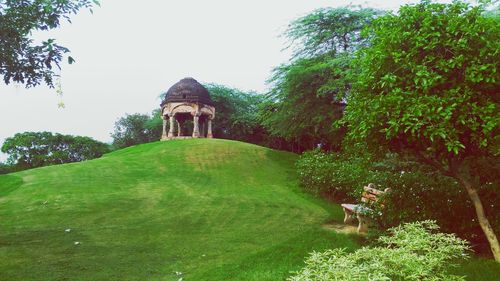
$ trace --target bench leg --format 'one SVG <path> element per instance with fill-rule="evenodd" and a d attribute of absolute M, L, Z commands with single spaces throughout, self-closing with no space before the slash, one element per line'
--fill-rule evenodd
<path fill-rule="evenodd" d="M 359 214 L 357 214 L 358 222 L 359 222 L 357 231 L 358 233 L 359 234 L 367 232 L 369 226 L 369 222 L 368 218 L 365 217 Z"/>
<path fill-rule="evenodd" d="M 352 222 L 353 222 L 354 218 L 354 213 L 353 213 L 350 211 L 344 208 L 344 212 L 345 216 L 344 219 L 344 223 L 348 224 Z"/>

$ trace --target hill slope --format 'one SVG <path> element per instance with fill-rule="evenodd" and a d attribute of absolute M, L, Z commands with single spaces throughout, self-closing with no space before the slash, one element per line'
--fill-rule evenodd
<path fill-rule="evenodd" d="M 197 139 L 191 140 L 150 143 L 117 151 L 92 161 L 47 167 L 0 176 L 0 280 L 177 280 L 181 277 L 185 280 L 276 280 L 283 279 L 301 266 L 304 256 L 313 249 L 320 250 L 332 246 L 357 247 L 350 237 L 323 230 L 320 225 L 333 216 L 338 220 L 342 216 L 339 208 L 331 210 L 319 201 L 299 192 L 293 168 L 296 155 L 235 141 Z"/>

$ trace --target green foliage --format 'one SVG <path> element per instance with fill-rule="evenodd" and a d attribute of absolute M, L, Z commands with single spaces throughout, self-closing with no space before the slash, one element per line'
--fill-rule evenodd
<path fill-rule="evenodd" d="M 274 136 L 283 138 L 289 141 L 297 143 L 300 151 L 315 148 L 319 143 L 323 148 L 333 150 L 339 148 L 344 134 L 344 129 L 333 128 L 332 123 L 341 117 L 344 105 L 343 100 L 346 94 L 350 91 L 353 74 L 358 70 L 352 62 L 353 51 L 364 45 L 365 39 L 360 36 L 360 30 L 375 18 L 380 13 L 372 9 L 359 9 L 351 7 L 321 9 L 316 11 L 292 22 L 284 35 L 290 40 L 295 50 L 294 60 L 289 63 L 277 67 L 269 81 L 271 89 L 267 96 L 267 100 L 261 109 L 261 118 L 263 126 Z"/>
<path fill-rule="evenodd" d="M 306 267 L 287 280 L 293 281 L 306 280 L 314 281 L 329 280 L 362 281 L 411 280 L 419 281 L 444 280 L 466 280 L 462 277 L 453 275 L 446 272 L 450 267 L 454 266 L 454 262 L 458 259 L 466 257 L 469 247 L 467 242 L 458 238 L 451 234 L 447 234 L 436 232 L 439 228 L 434 221 L 423 221 L 421 222 L 409 223 L 390 229 L 388 235 L 379 238 L 380 246 L 362 248 L 352 253 L 347 253 L 341 249 L 328 250 L 324 252 L 313 252 L 306 262 Z"/>
<path fill-rule="evenodd" d="M 228 139 L 239 140 L 257 144 L 261 144 L 265 141 L 267 134 L 259 122 L 258 117 L 258 110 L 259 106 L 263 101 L 263 96 L 252 92 L 244 92 L 237 89 L 228 87 L 223 85 L 213 84 L 206 84 L 205 86 L 208 90 L 214 103 L 216 109 L 216 113 L 213 124 L 213 133 L 215 137 Z"/>
<path fill-rule="evenodd" d="M 9 173 L 13 171 L 13 169 L 12 165 L 9 165 L 5 163 L 0 162 L 0 174 L 5 174 Z"/>
<path fill-rule="evenodd" d="M 351 6 L 346 7 L 332 8 L 322 8 L 295 20 L 289 25 L 287 30 L 284 35 L 291 41 L 291 45 L 295 51 L 294 57 L 317 57 L 326 54 L 333 56 L 339 53 L 347 52 L 351 52 L 362 46 L 366 45 L 367 39 L 359 36 L 362 29 L 373 19 L 383 12 L 370 8 L 358 8 Z"/>
<path fill-rule="evenodd" d="M 402 7 L 397 15 L 391 14 L 378 18 L 367 32 L 372 39 L 370 47 L 362 50 L 360 60 L 361 70 L 354 93 L 350 96 L 344 120 L 349 126 L 349 136 L 355 140 L 363 140 L 376 145 L 388 145 L 393 149 L 408 150 L 434 164 L 450 171 L 468 157 L 477 158 L 483 155 L 498 154 L 498 139 L 496 131 L 500 122 L 499 98 L 497 88 L 499 79 L 498 58 L 500 47 L 498 18 L 483 16 L 481 6 L 473 7 L 461 2 L 449 4 L 436 4 L 424 1 L 417 5 Z"/>
<path fill-rule="evenodd" d="M 385 158 L 372 163 L 370 169 L 376 172 L 379 181 L 384 187 L 390 187 L 392 191 L 383 198 L 386 202 L 380 222 L 384 227 L 396 225 L 403 222 L 432 219 L 437 220 L 442 229 L 448 232 L 452 232 L 470 241 L 477 252 L 488 253 L 487 243 L 478 224 L 474 207 L 468 196 L 466 190 L 462 189 L 456 180 L 442 175 L 439 171 L 410 159 L 399 157 L 394 154 L 388 154 Z M 481 196 L 485 211 L 492 222 L 500 221 L 500 215 L 497 211 L 500 197 L 500 190 L 491 187 L 498 184 L 498 180 L 494 182 L 489 182 L 479 188 L 479 195 Z M 495 230 L 500 232 L 500 224 L 492 224 Z"/>
<path fill-rule="evenodd" d="M 263 126 L 274 136 L 279 136 L 291 141 L 297 141 L 302 148 L 311 149 L 320 143 L 327 149 L 340 144 L 343 134 L 343 130 L 334 128 L 331 124 L 342 116 L 343 104 L 340 97 L 348 90 L 350 81 L 346 75 L 349 71 L 349 58 L 347 54 L 334 58 L 324 56 L 307 59 L 299 59 L 288 65 L 283 65 L 275 69 L 273 76 L 270 80 L 273 86 L 267 96 L 267 101 L 261 108 L 261 118 Z"/>
<path fill-rule="evenodd" d="M 500 118 L 498 87 L 500 76 L 498 57 L 500 50 L 500 18 L 484 14 L 482 5 L 472 7 L 468 4 L 458 1 L 448 4 L 439 4 L 423 1 L 419 4 L 402 6 L 397 14 L 391 14 L 378 18 L 366 32 L 371 39 L 370 47 L 361 51 L 359 62 L 361 70 L 345 111 L 343 123 L 348 125 L 348 137 L 352 143 L 366 142 L 373 151 L 388 148 L 417 157 L 421 162 L 433 167 L 444 175 L 455 178 L 468 193 L 476 212 L 478 220 L 490 244 L 496 260 L 500 262 L 500 246 L 478 194 L 478 189 L 485 186 L 490 179 L 492 173 L 498 175 L 498 165 L 491 167 L 483 164 L 497 160 L 500 153 L 500 139 L 497 132 Z"/>
<path fill-rule="evenodd" d="M 339 153 L 334 154 L 326 153 L 319 150 L 314 150 L 303 153 L 296 164 L 299 176 L 300 183 L 302 187 L 316 194 L 325 193 L 339 199 L 349 198 L 353 200 L 357 199 L 361 195 L 362 187 L 370 183 L 381 183 L 378 179 L 377 174 L 369 169 L 368 159 L 359 158 L 348 158 Z"/>
<path fill-rule="evenodd" d="M 151 114 L 148 121 L 147 120 L 144 126 L 147 131 L 150 132 L 153 137 L 153 141 L 157 140 L 159 135 L 160 136 L 161 136 L 163 128 L 162 129 L 163 123 L 163 118 L 162 120 L 160 109 L 156 109 L 151 112 Z M 168 131 L 169 124 L 167 124 L 167 129 Z"/>
<path fill-rule="evenodd" d="M 70 21 L 69 16 L 76 13 L 83 8 L 90 8 L 94 5 L 99 5 L 99 1 L 95 0 L 26 0 L 22 1 L 14 0 L 2 0 L 0 4 L 0 73 L 3 77 L 4 82 L 8 85 L 11 81 L 25 84 L 26 88 L 38 85 L 43 81 L 53 88 L 54 66 L 59 66 L 64 54 L 69 53 L 68 49 L 55 43 L 55 39 L 48 39 L 37 45 L 31 37 L 32 32 L 50 30 L 59 27 L 62 19 Z M 74 63 L 73 57 L 68 57 L 68 63 Z"/>
<path fill-rule="evenodd" d="M 340 203 L 359 203 L 363 187 L 372 182 L 381 190 L 388 188 L 392 190 L 384 198 L 384 209 L 378 210 L 376 205 L 369 207 L 377 209 L 373 214 L 381 212 L 382 216 L 377 215 L 372 218 L 383 228 L 394 226 L 404 222 L 408 222 L 431 219 L 437 221 L 444 231 L 456 233 L 474 243 L 475 250 L 485 252 L 485 240 L 478 225 L 474 210 L 465 190 L 461 189 L 456 181 L 449 177 L 443 176 L 437 171 L 410 159 L 406 159 L 394 154 L 388 154 L 380 158 L 342 153 L 325 153 L 318 150 L 302 153 L 296 165 L 301 186 L 306 190 L 315 194 L 327 195 Z M 481 188 L 480 194 L 483 199 L 485 209 L 492 221 L 500 221 L 500 215 L 497 211 L 500 200 L 500 191 L 491 186 L 498 186 L 498 182 L 494 181 Z M 499 231 L 500 225 L 493 225 Z"/>
<path fill-rule="evenodd" d="M 25 132 L 23 133 L 18 133 L 13 137 L 7 138 L 1 148 L 1 151 L 9 155 L 8 162 L 14 170 L 20 170 L 57 164 L 76 162 L 97 158 L 110 151 L 108 145 L 90 138 L 89 137 L 55 134 L 48 132 Z"/>
<path fill-rule="evenodd" d="M 159 140 L 162 132 L 163 120 L 161 119 L 159 110 L 154 110 L 151 115 L 135 113 L 136 114 L 126 114 L 126 116 L 121 118 L 116 122 L 114 131 L 111 135 L 113 139 L 113 148 L 122 148 L 130 146 Z"/>

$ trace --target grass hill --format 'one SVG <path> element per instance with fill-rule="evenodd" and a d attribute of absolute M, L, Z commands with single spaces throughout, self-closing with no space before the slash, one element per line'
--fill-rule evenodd
<path fill-rule="evenodd" d="M 90 161 L 41 168 L 0 176 L 0 281 L 60 280 L 199 280 L 283 280 L 293 271 L 302 267 L 304 258 L 311 251 L 339 247 L 354 249 L 359 247 L 356 237 L 327 230 L 320 226 L 328 221 L 342 222 L 343 215 L 340 206 L 326 203 L 301 192 L 298 187 L 294 169 L 295 155 L 240 142 L 211 139 L 188 140 L 151 143 L 116 151 L 101 158 Z M 487 280 L 500 275 L 500 266 L 491 260 L 473 259 L 462 264 L 455 273 L 469 276 L 468 280 Z"/>
<path fill-rule="evenodd" d="M 297 155 L 234 141 L 198 139 L 145 144 L 116 151 L 96 160 L 41 168 L 0 176 L 0 280 L 177 280 L 181 277 L 185 280 L 283 280 L 291 270 L 299 270 L 308 252 L 336 246 L 357 248 L 354 238 L 322 229 L 321 224 L 330 219 L 342 217 L 340 208 L 329 206 L 299 191 L 293 166 Z"/>

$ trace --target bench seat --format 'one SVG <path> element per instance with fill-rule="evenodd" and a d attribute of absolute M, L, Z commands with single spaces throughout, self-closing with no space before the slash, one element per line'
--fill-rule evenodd
<path fill-rule="evenodd" d="M 369 212 L 373 211 L 373 210 L 364 206 L 356 204 L 341 204 L 341 206 L 349 211 L 356 213 L 360 213 Z"/>
<path fill-rule="evenodd" d="M 367 231 L 370 220 L 367 215 L 374 210 L 363 205 L 357 204 L 341 204 L 345 215 L 344 219 L 344 223 L 349 223 L 353 222 L 356 217 L 358 221 L 358 233 L 362 233 Z M 378 202 L 380 196 L 389 191 L 389 188 L 383 191 L 375 189 L 375 185 L 371 183 L 369 185 L 364 187 L 364 191 L 362 195 L 361 201 L 366 204 L 371 205 Z M 383 207 L 383 204 L 378 203 L 379 205 Z"/>

